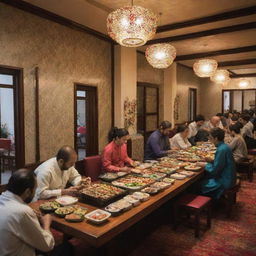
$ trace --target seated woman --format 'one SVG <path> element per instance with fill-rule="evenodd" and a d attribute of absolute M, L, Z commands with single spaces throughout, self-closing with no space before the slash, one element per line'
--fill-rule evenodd
<path fill-rule="evenodd" d="M 170 153 L 169 133 L 170 133 L 172 124 L 168 121 L 162 121 L 159 128 L 151 134 L 147 141 L 145 150 L 145 154 L 144 158 L 147 160 L 152 160 L 166 156 Z"/>
<path fill-rule="evenodd" d="M 126 172 L 130 172 L 130 168 L 127 166 L 131 166 L 133 167 L 135 165 L 133 160 L 127 156 L 127 146 L 126 144 L 128 139 L 130 138 L 129 133 L 126 129 L 114 127 L 109 133 L 109 143 L 104 149 L 102 156 L 102 162 L 104 171 L 111 172 L 117 172 L 121 171 Z"/>
<path fill-rule="evenodd" d="M 175 136 L 170 139 L 171 148 L 174 149 L 188 149 L 186 148 L 191 147 L 191 144 L 188 139 L 189 134 L 189 130 L 188 126 L 184 125 L 180 125 L 179 127 L 178 125 L 177 134 Z"/>
<path fill-rule="evenodd" d="M 208 162 L 205 168 L 206 174 L 206 178 L 202 181 L 201 186 L 201 193 L 214 199 L 219 199 L 222 194 L 225 190 L 230 188 L 235 185 L 236 181 L 235 163 L 234 160 L 231 149 L 228 145 L 224 143 L 224 139 L 225 133 L 223 129 L 217 128 L 213 128 L 210 132 L 209 139 L 217 148 L 214 161 L 209 158 L 204 159 Z"/>
<path fill-rule="evenodd" d="M 244 139 L 240 133 L 240 130 L 242 125 L 238 122 L 236 124 L 232 125 L 229 126 L 229 130 L 232 137 L 233 137 L 232 141 L 228 144 L 230 147 L 233 153 L 233 155 L 235 162 L 239 162 L 242 160 L 247 158 L 248 157 L 248 153 L 246 144 Z"/>

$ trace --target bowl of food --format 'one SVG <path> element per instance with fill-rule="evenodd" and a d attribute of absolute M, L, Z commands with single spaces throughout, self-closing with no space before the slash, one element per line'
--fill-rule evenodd
<path fill-rule="evenodd" d="M 189 166 L 185 166 L 184 169 L 190 171 L 197 171 L 201 170 L 202 167 L 194 165 L 187 165 Z"/>
<path fill-rule="evenodd" d="M 122 199 L 133 205 L 134 207 L 139 205 L 140 204 L 140 200 L 136 199 L 129 195 L 127 196 L 126 196 Z"/>
<path fill-rule="evenodd" d="M 141 191 L 148 194 L 153 195 L 157 194 L 159 191 L 157 188 L 151 187 L 147 187 L 141 190 Z"/>
<path fill-rule="evenodd" d="M 135 199 L 142 201 L 142 202 L 147 201 L 150 197 L 151 196 L 147 193 L 143 192 L 134 192 L 131 196 Z"/>
<path fill-rule="evenodd" d="M 163 182 L 173 184 L 175 181 L 175 179 L 169 178 L 165 178 L 164 177 Z"/>
<path fill-rule="evenodd" d="M 99 209 L 95 210 L 85 215 L 85 217 L 88 221 L 93 223 L 96 224 L 100 224 L 106 221 L 111 215 L 109 212 Z"/>
<path fill-rule="evenodd" d="M 191 171 L 182 171 L 178 173 L 184 175 L 187 177 L 192 177 L 195 173 Z"/>
<path fill-rule="evenodd" d="M 117 216 L 121 213 L 122 209 L 122 208 L 119 207 L 113 203 L 105 207 L 105 210 L 110 213 L 111 213 L 112 216 Z"/>
<path fill-rule="evenodd" d="M 74 208 L 71 206 L 64 206 L 66 207 L 61 207 L 57 209 L 56 209 L 54 213 L 59 217 L 64 218 L 65 216 L 74 212 Z"/>
<path fill-rule="evenodd" d="M 172 174 L 170 177 L 174 179 L 181 180 L 185 179 L 186 177 L 186 176 L 181 174 L 175 173 L 176 174 Z"/>
<path fill-rule="evenodd" d="M 42 212 L 47 213 L 53 212 L 60 207 L 62 206 L 57 202 L 55 201 L 49 201 L 47 202 L 46 202 L 40 205 L 39 208 Z"/>
<path fill-rule="evenodd" d="M 77 213 L 72 213 L 70 214 L 69 214 L 65 216 L 65 220 L 69 222 L 76 222 L 74 223 L 78 222 L 82 222 L 85 218 L 84 215 L 76 214 Z"/>

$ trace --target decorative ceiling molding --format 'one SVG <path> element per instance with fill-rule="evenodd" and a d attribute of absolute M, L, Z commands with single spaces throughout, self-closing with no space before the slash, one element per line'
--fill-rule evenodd
<path fill-rule="evenodd" d="M 154 39 L 147 42 L 147 45 L 158 43 L 162 43 L 178 41 L 191 39 L 209 36 L 212 35 L 214 35 L 226 33 L 235 32 L 243 30 L 254 29 L 256 28 L 256 22 L 251 22 L 247 23 L 235 25 L 224 27 L 218 28 L 202 31 L 196 32 L 180 35 L 173 36 L 162 38 Z"/>
<path fill-rule="evenodd" d="M 227 49 L 222 50 L 214 51 L 199 53 L 184 55 L 177 56 L 176 59 L 177 61 L 181 61 L 195 59 L 209 57 L 214 56 L 225 55 L 241 53 L 247 52 L 256 51 L 256 45 L 251 45 L 253 46 L 248 46 L 235 48 Z"/>
<path fill-rule="evenodd" d="M 225 12 L 209 16 L 193 19 L 181 22 L 174 23 L 161 26 L 158 27 L 157 32 L 158 33 L 174 30 L 186 27 L 190 27 L 198 25 L 220 21 L 230 19 L 242 17 L 251 15 L 256 14 L 256 5 L 249 7 L 232 11 Z"/>

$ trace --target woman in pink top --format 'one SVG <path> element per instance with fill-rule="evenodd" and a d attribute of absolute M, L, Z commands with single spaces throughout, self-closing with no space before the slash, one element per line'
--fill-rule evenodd
<path fill-rule="evenodd" d="M 129 133 L 126 129 L 122 128 L 118 129 L 119 128 L 115 127 L 109 132 L 109 142 L 110 142 L 104 149 L 102 156 L 103 165 L 103 169 L 108 172 L 120 172 L 118 171 L 130 172 L 130 168 L 127 166 L 134 166 L 134 161 L 130 158 L 128 157 L 127 152 L 127 146 L 126 144 L 128 139 L 130 139 Z"/>

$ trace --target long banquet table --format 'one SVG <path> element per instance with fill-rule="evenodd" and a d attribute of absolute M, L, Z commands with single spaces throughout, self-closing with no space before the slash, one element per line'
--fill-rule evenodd
<path fill-rule="evenodd" d="M 53 215 L 53 222 L 52 224 L 54 228 L 62 232 L 66 235 L 74 236 L 74 237 L 83 239 L 93 247 L 99 247 L 112 239 L 120 233 L 126 230 L 131 226 L 139 221 L 169 200 L 177 195 L 183 191 L 198 180 L 203 176 L 203 169 L 199 172 L 195 173 L 195 175 L 189 178 L 182 180 L 176 180 L 174 184 L 170 187 L 163 191 L 153 196 L 151 196 L 149 200 L 116 217 L 110 217 L 107 222 L 100 225 L 95 225 L 90 223 L 86 221 L 79 223 L 70 223 L 61 218 Z M 46 200 L 40 200 L 29 205 L 35 210 L 39 210 L 39 206 Z M 82 203 L 77 203 L 84 207 L 88 208 L 89 212 L 90 211 L 98 208 L 87 204 Z"/>

